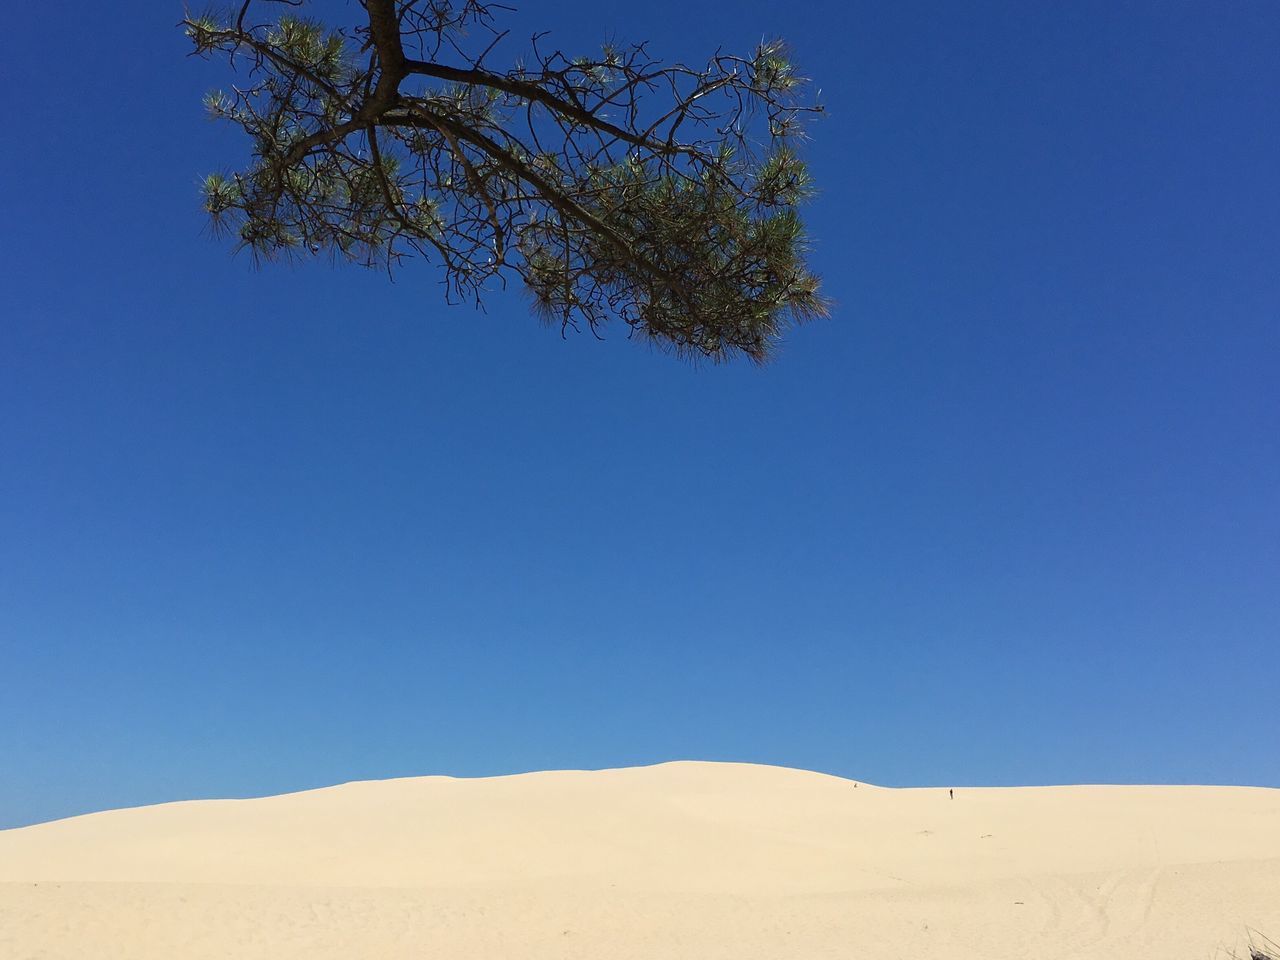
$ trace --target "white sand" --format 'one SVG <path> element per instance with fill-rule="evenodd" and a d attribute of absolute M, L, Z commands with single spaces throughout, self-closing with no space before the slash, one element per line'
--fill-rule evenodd
<path fill-rule="evenodd" d="M 1250 928 L 1280 939 L 1280 789 L 1218 787 L 1080 787 L 956 789 L 886 789 L 803 771 L 751 765 L 688 762 L 619 770 L 544 773 L 473 780 L 436 777 L 358 783 L 256 800 L 187 802 L 107 812 L 0 833 L 0 959 L 45 960 L 438 960 L 577 958 L 596 960 L 753 960 L 926 957 L 950 960 L 1018 958 L 1210 958 L 1242 946 Z"/>

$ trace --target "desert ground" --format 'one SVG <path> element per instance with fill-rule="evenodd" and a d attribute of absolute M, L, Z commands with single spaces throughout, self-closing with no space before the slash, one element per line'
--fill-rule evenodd
<path fill-rule="evenodd" d="M 951 960 L 1018 958 L 1207 959 L 1243 949 L 1251 930 L 1280 938 L 1280 790 L 1248 787 L 1124 786 L 969 788 L 890 789 L 800 770 L 746 764 L 683 762 L 614 770 L 549 772 L 480 779 L 430 777 L 355 783 L 262 799 L 189 801 L 100 813 L 0 832 L 0 958 L 28 960 L 473 960 L 586 960 L 751 960 L 936 957 Z"/>

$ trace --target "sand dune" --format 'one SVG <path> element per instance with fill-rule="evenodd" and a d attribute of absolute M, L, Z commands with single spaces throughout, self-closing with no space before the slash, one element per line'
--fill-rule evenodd
<path fill-rule="evenodd" d="M 1249 928 L 1280 935 L 1280 790 L 1224 787 L 1074 787 L 966 789 L 886 789 L 809 772 L 756 765 L 687 762 L 618 770 L 553 772 L 484 779 L 433 777 L 360 783 L 255 800 L 185 802 L 95 814 L 0 833 L 0 958 L 174 960 L 399 960 L 403 958 L 587 958 L 607 960 L 944 957 L 953 960 L 1023 957 L 1206 958 L 1240 946 Z"/>

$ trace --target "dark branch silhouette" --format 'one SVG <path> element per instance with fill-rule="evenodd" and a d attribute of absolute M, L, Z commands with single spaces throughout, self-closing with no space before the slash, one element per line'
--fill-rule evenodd
<path fill-rule="evenodd" d="M 205 178 L 205 205 L 214 222 L 259 257 L 327 253 L 364 264 L 392 266 L 418 254 L 441 264 L 447 300 L 475 300 L 513 274 L 524 282 L 540 315 L 567 328 L 585 324 L 594 332 L 611 319 L 679 354 L 720 360 L 739 354 L 763 361 L 788 323 L 826 314 L 816 279 L 805 265 L 806 244 L 797 208 L 811 188 L 797 149 L 806 116 L 820 109 L 800 99 L 803 86 L 780 43 L 764 43 L 748 58 L 717 53 L 701 68 L 659 63 L 642 45 L 607 46 L 593 56 L 569 58 L 535 35 L 529 61 L 499 73 L 485 63 L 505 35 L 493 22 L 504 7 L 475 0 L 361 0 L 362 22 L 334 26 L 296 15 L 302 0 L 248 0 L 225 15 L 190 16 L 182 22 L 199 55 L 223 54 L 244 83 L 206 97 L 212 116 L 238 124 L 253 141 L 252 162 L 243 170 Z"/>

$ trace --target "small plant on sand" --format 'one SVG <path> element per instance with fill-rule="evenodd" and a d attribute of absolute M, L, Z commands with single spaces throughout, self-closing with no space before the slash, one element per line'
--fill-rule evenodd
<path fill-rule="evenodd" d="M 1247 960 L 1280 960 L 1280 944 L 1251 930 L 1248 949 Z"/>

